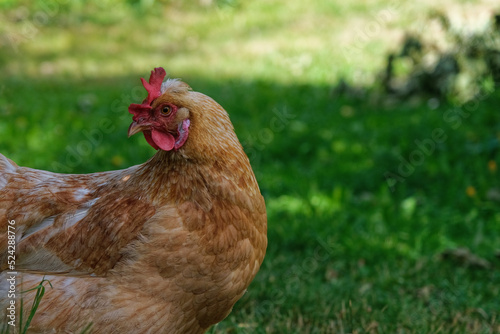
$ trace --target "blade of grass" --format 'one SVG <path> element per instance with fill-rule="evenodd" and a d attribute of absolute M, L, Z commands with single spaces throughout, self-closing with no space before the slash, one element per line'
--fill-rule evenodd
<path fill-rule="evenodd" d="M 22 322 L 20 326 L 21 330 L 20 333 L 22 334 L 26 334 L 32 320 L 45 293 L 45 287 L 43 284 L 47 281 L 52 289 L 53 288 L 49 280 L 47 280 L 43 278 L 39 285 L 31 289 L 21 292 L 24 293 L 31 291 L 36 290 L 36 294 L 27 320 L 23 328 L 22 324 Z M 21 297 L 21 311 L 22 309 L 22 299 Z"/>
<path fill-rule="evenodd" d="M 3 334 L 8 334 L 8 323 L 7 318 L 6 316 L 5 321 L 2 325 L 2 327 L 0 333 Z"/>
<path fill-rule="evenodd" d="M 86 334 L 90 333 L 91 327 L 93 326 L 93 322 L 90 323 L 84 328 L 80 334 Z"/>
<path fill-rule="evenodd" d="M 20 304 L 19 321 L 19 325 L 20 329 L 22 327 L 23 319 L 24 307 L 23 298 L 21 295 Z"/>

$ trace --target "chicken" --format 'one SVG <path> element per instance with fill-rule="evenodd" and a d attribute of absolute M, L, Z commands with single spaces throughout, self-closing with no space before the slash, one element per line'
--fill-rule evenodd
<path fill-rule="evenodd" d="M 164 80 L 166 74 L 163 68 L 154 68 L 148 81 L 141 79 L 148 94 L 142 104 L 131 104 L 129 109 L 134 119 L 127 132 L 130 136 L 142 131 L 148 143 L 158 151 L 148 162 L 122 170 L 83 175 L 59 174 L 17 166 L 14 162 L 0 155 L 0 279 L 0 314 L 5 313 L 11 299 L 7 298 L 11 272 L 17 272 L 16 308 L 19 313 L 20 292 L 35 287 L 45 277 L 54 288 L 48 287 L 31 324 L 29 333 L 79 333 L 91 323 L 91 333 L 204 333 L 212 325 L 224 319 L 256 275 L 264 258 L 267 244 L 267 221 L 265 204 L 252 169 L 225 110 L 210 97 L 191 90 L 188 85 L 178 80 Z M 9 268 L 9 253 L 13 233 L 15 233 L 15 265 Z M 35 291 L 23 293 L 25 309 L 31 304 Z"/>

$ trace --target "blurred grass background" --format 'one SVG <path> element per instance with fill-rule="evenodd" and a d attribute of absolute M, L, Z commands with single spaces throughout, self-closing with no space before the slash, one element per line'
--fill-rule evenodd
<path fill-rule="evenodd" d="M 428 15 L 438 11 L 454 14 L 450 24 L 473 31 L 492 18 L 492 4 L 476 1 L 419 2 L 414 4 L 380 0 L 352 2 L 330 1 L 243 1 L 239 0 L 161 1 L 96 1 L 3 0 L 0 4 L 0 115 L 0 152 L 23 166 L 67 173 L 85 173 L 122 168 L 143 162 L 155 153 L 141 137 L 125 138 L 130 119 L 126 106 L 145 97 L 139 78 L 148 76 L 151 68 L 163 65 L 171 77 L 180 77 L 195 89 L 212 97 L 228 111 L 253 166 L 268 206 L 269 234 L 268 255 L 254 283 L 228 318 L 211 330 L 215 333 L 500 333 L 500 258 L 500 194 L 498 144 L 500 133 L 498 111 L 499 95 L 488 77 L 479 78 L 483 90 L 469 94 L 465 101 L 455 91 L 437 97 L 423 94 L 397 97 L 381 88 L 388 54 L 399 50 L 409 30 L 425 37 L 436 35 Z M 395 65 L 395 71 L 404 71 L 413 64 L 404 61 Z M 462 78 L 461 85 L 469 88 L 470 82 Z M 434 141 L 437 128 L 442 140 Z"/>

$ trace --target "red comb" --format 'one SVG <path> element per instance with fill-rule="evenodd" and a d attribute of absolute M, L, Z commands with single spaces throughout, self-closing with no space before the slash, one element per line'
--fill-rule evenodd
<path fill-rule="evenodd" d="M 165 76 L 166 76 L 166 71 L 161 67 L 157 67 L 152 71 L 148 82 L 143 78 L 141 78 L 144 87 L 148 93 L 147 98 L 143 100 L 142 104 L 131 104 L 128 109 L 130 113 L 134 115 L 134 119 L 142 112 L 151 110 L 151 103 L 157 98 L 161 96 L 161 85 Z"/>
<path fill-rule="evenodd" d="M 158 67 L 152 71 L 148 82 L 142 77 L 141 80 L 144 86 L 148 93 L 147 99 L 142 102 L 150 105 L 154 99 L 158 98 L 161 94 L 161 85 L 165 76 L 166 76 L 166 71 L 162 67 Z"/>

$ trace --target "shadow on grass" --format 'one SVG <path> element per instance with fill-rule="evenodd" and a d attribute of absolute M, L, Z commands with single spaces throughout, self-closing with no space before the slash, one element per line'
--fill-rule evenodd
<path fill-rule="evenodd" d="M 429 107 L 424 99 L 391 104 L 332 96 L 332 86 L 285 85 L 269 82 L 236 80 L 221 81 L 185 76 L 184 80 L 196 90 L 211 96 L 229 112 L 237 133 L 249 157 L 267 202 L 269 221 L 269 250 L 261 272 L 229 318 L 215 329 L 214 333 L 229 333 L 231 327 L 239 333 L 295 333 L 368 332 L 383 331 L 432 332 L 438 328 L 457 329 L 473 328 L 484 332 L 498 328 L 498 290 L 500 274 L 494 255 L 500 236 L 497 193 L 500 186 L 497 173 L 499 128 L 496 124 L 498 93 L 480 100 L 474 110 L 445 104 Z M 141 137 L 125 138 L 131 119 L 126 106 L 145 97 L 138 75 L 113 78 L 90 78 L 82 81 L 7 77 L 0 88 L 0 110 L 2 114 L 0 152 L 23 166 L 69 173 L 86 173 L 122 168 L 145 161 L 155 153 Z M 465 246 L 496 264 L 486 272 L 441 261 L 438 253 L 457 246 Z M 468 114 L 459 119 L 454 110 L 460 110 Z M 435 129 L 441 129 L 439 141 L 434 138 Z"/>

